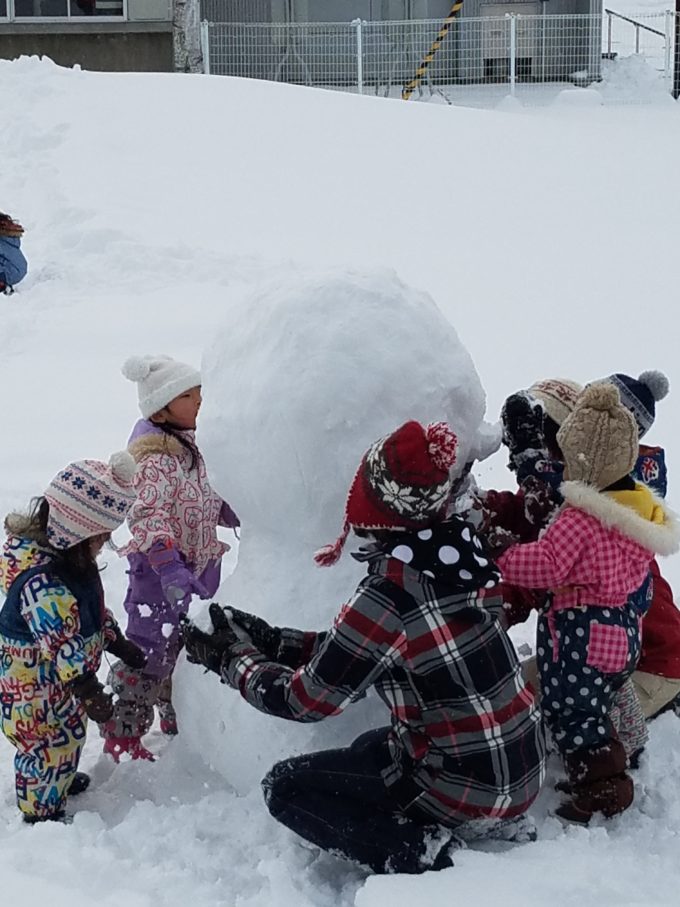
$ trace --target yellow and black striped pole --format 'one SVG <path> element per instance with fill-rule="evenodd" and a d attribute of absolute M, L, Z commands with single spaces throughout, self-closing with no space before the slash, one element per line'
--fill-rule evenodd
<path fill-rule="evenodd" d="M 443 43 L 450 28 L 463 6 L 463 0 L 455 0 L 451 9 L 430 48 L 416 71 L 414 78 L 408 83 L 404 87 L 402 91 L 402 100 L 408 100 L 421 82 L 430 64 Z"/>

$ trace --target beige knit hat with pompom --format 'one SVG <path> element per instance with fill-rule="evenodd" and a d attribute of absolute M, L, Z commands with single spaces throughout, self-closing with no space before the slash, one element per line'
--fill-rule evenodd
<path fill-rule="evenodd" d="M 590 385 L 580 394 L 573 410 L 564 421 L 557 435 L 557 441 L 564 456 L 566 479 L 581 481 L 602 490 L 630 473 L 638 457 L 638 429 L 632 413 L 622 405 L 618 389 L 610 382 L 599 382 Z"/>

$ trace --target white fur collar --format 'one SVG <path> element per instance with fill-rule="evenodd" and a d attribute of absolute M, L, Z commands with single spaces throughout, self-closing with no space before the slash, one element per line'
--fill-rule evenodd
<path fill-rule="evenodd" d="M 656 503 L 662 506 L 665 514 L 664 524 L 653 523 L 643 518 L 633 510 L 619 503 L 611 497 L 582 482 L 576 481 L 566 481 L 561 485 L 560 490 L 566 503 L 593 516 L 608 527 L 616 529 L 648 550 L 660 555 L 667 555 L 677 552 L 680 548 L 680 528 L 676 517 L 657 496 L 652 495 Z"/>

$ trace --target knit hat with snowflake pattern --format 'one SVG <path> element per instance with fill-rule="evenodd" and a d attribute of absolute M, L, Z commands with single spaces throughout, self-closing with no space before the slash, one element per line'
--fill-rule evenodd
<path fill-rule="evenodd" d="M 200 386 L 202 381 L 200 372 L 193 367 L 165 355 L 132 356 L 123 365 L 122 370 L 123 376 L 138 384 L 139 407 L 143 418 L 147 419 L 164 408 L 174 399 L 192 388 Z"/>
<path fill-rule="evenodd" d="M 616 386 L 619 391 L 622 404 L 632 412 L 637 424 L 640 440 L 651 427 L 655 418 L 655 403 L 665 398 L 669 391 L 669 381 L 665 374 L 656 370 L 642 372 L 637 379 L 621 373 L 616 373 L 603 380 L 610 382 Z"/>
<path fill-rule="evenodd" d="M 59 472 L 50 483 L 44 494 L 49 506 L 47 533 L 50 543 L 54 548 L 67 549 L 91 537 L 116 530 L 122 524 L 136 497 L 133 485 L 136 465 L 131 455 L 125 450 L 112 455 L 108 464 L 95 460 L 86 460 L 73 462 Z"/>
<path fill-rule="evenodd" d="M 449 472 L 456 459 L 457 438 L 448 425 L 442 422 L 432 423 L 425 428 L 417 421 L 408 421 L 390 435 L 375 442 L 365 454 L 351 484 L 346 505 L 343 529 L 335 543 L 325 546 L 315 553 L 315 560 L 319 566 L 330 566 L 339 560 L 351 527 L 367 530 L 419 529 L 434 521 L 445 509 L 450 496 L 452 484 Z"/>

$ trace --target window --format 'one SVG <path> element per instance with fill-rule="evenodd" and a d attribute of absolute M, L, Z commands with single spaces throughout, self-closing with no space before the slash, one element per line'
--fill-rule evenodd
<path fill-rule="evenodd" d="M 72 17 L 81 16 L 123 16 L 123 0 L 70 0 Z"/>
<path fill-rule="evenodd" d="M 104 17 L 123 18 L 125 11 L 124 6 L 125 0 L 0 0 L 0 18 L 19 19 L 34 19 L 38 18 L 49 19 L 81 19 L 85 17 Z"/>
<path fill-rule="evenodd" d="M 14 0 L 15 14 L 16 17 L 64 17 L 68 15 L 67 6 L 67 0 Z"/>

